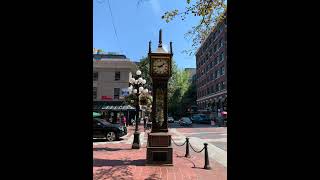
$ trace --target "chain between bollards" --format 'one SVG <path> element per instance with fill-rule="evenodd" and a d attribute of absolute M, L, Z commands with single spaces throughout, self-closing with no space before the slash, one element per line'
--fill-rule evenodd
<path fill-rule="evenodd" d="M 172 138 L 171 139 L 174 143 L 175 145 L 180 146 L 184 146 L 182 145 L 186 144 L 186 152 L 185 157 L 189 158 L 191 157 L 189 151 L 189 145 L 193 151 L 197 153 L 201 153 L 204 149 L 205 150 L 204 155 L 205 153 L 205 162 L 204 169 L 210 170 L 211 169 L 212 169 L 209 162 L 208 149 L 208 143 L 204 143 L 204 148 L 199 151 L 196 151 L 189 142 L 189 138 L 187 137 L 186 136 L 186 141 L 181 145 L 176 144 Z"/>
<path fill-rule="evenodd" d="M 192 150 L 197 153 L 201 153 L 205 148 L 205 147 L 199 151 L 197 151 L 193 148 L 191 144 L 189 144 Z"/>
<path fill-rule="evenodd" d="M 171 139 L 174 143 L 174 144 L 178 146 L 182 146 L 187 142 L 186 140 L 183 144 L 179 145 L 172 139 L 172 136 Z"/>

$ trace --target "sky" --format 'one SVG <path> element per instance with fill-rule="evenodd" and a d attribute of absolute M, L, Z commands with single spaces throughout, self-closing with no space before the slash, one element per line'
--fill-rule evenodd
<path fill-rule="evenodd" d="M 186 4 L 186 0 L 147 0 L 138 5 L 138 0 L 94 0 L 93 17 L 93 48 L 103 49 L 106 52 L 115 52 L 123 54 L 133 61 L 139 61 L 142 57 L 146 57 L 148 52 L 148 43 L 151 39 L 152 45 L 152 50 L 155 51 L 158 45 L 159 30 L 162 29 L 162 39 L 163 47 L 169 49 L 169 42 L 172 41 L 173 45 L 173 57 L 179 68 L 196 68 L 195 55 L 189 56 L 181 51 L 191 49 L 191 40 L 186 39 L 184 35 L 194 25 L 198 22 L 198 18 L 190 16 L 184 21 L 179 17 L 167 24 L 161 17 L 165 12 L 175 9 L 184 10 Z M 116 34 L 113 27 L 112 18 L 116 29 Z M 109 9 L 108 1 L 109 1 L 110 7 Z M 112 17 L 110 12 L 111 7 Z"/>

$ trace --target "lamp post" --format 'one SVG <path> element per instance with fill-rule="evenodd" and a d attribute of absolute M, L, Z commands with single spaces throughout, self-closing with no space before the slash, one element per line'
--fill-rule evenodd
<path fill-rule="evenodd" d="M 134 78 L 130 78 L 129 81 L 130 85 L 128 89 L 130 94 L 132 93 L 136 95 L 135 107 L 136 109 L 136 120 L 135 127 L 134 140 L 132 145 L 132 149 L 139 149 L 140 147 L 140 138 L 139 140 L 140 133 L 138 130 L 138 122 L 140 121 L 139 116 L 140 107 L 139 106 L 139 97 L 141 93 L 148 93 L 148 89 L 144 89 L 142 85 L 146 84 L 146 80 L 144 80 L 141 76 L 141 71 L 139 70 L 136 71 L 136 75 Z"/>

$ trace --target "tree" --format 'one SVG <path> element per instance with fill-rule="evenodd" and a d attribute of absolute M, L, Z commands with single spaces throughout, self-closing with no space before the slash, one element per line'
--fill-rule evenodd
<path fill-rule="evenodd" d="M 141 74 L 142 78 L 146 80 L 145 88 L 146 86 L 150 91 L 152 87 L 152 80 L 150 76 L 149 63 L 149 61 L 147 57 L 144 57 L 140 59 L 140 64 L 139 62 L 138 69 L 142 72 Z"/>
<path fill-rule="evenodd" d="M 192 4 L 191 0 L 186 0 L 186 5 L 185 10 L 181 11 L 177 9 L 165 12 L 165 14 L 161 17 L 168 23 L 173 20 L 176 16 L 180 16 L 183 21 L 189 16 L 196 16 L 200 17 L 200 21 L 189 30 L 185 35 L 186 38 L 192 39 L 192 48 L 189 50 L 185 50 L 184 52 L 190 55 L 194 54 L 195 51 L 210 33 L 218 22 L 225 18 L 224 13 L 227 7 L 226 0 L 195 0 Z"/>
<path fill-rule="evenodd" d="M 175 116 L 180 116 L 183 114 L 184 110 L 184 107 L 180 105 L 184 100 L 183 98 L 188 89 L 190 85 L 188 72 L 187 72 L 183 70 L 178 70 L 173 80 L 172 85 L 174 86 L 172 90 L 173 90 L 172 95 L 168 97 L 168 110 L 171 115 L 177 117 Z"/>
<path fill-rule="evenodd" d="M 227 7 L 226 3 L 228 2 L 225 0 L 186 0 L 186 5 L 184 10 L 180 10 L 176 9 L 169 11 L 165 12 L 161 18 L 168 23 L 178 16 L 180 16 L 183 21 L 189 16 L 195 16 L 200 18 L 199 22 L 193 26 L 191 28 L 185 35 L 185 38 L 192 40 L 192 45 L 191 49 L 182 51 L 190 55 L 194 54 L 196 50 L 202 42 L 208 35 L 213 29 L 218 22 L 225 18 L 223 13 L 226 12 Z M 148 0 L 138 0 L 138 4 L 145 1 L 150 1 Z"/>

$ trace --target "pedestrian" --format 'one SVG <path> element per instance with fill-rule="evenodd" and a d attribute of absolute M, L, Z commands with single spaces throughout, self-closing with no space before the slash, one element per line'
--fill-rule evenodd
<path fill-rule="evenodd" d="M 144 129 L 146 129 L 146 127 L 147 117 L 146 117 L 143 119 L 144 123 Z"/>
<path fill-rule="evenodd" d="M 128 125 L 125 123 L 127 123 L 126 118 L 125 116 L 122 116 L 122 120 L 125 127 Z"/>

